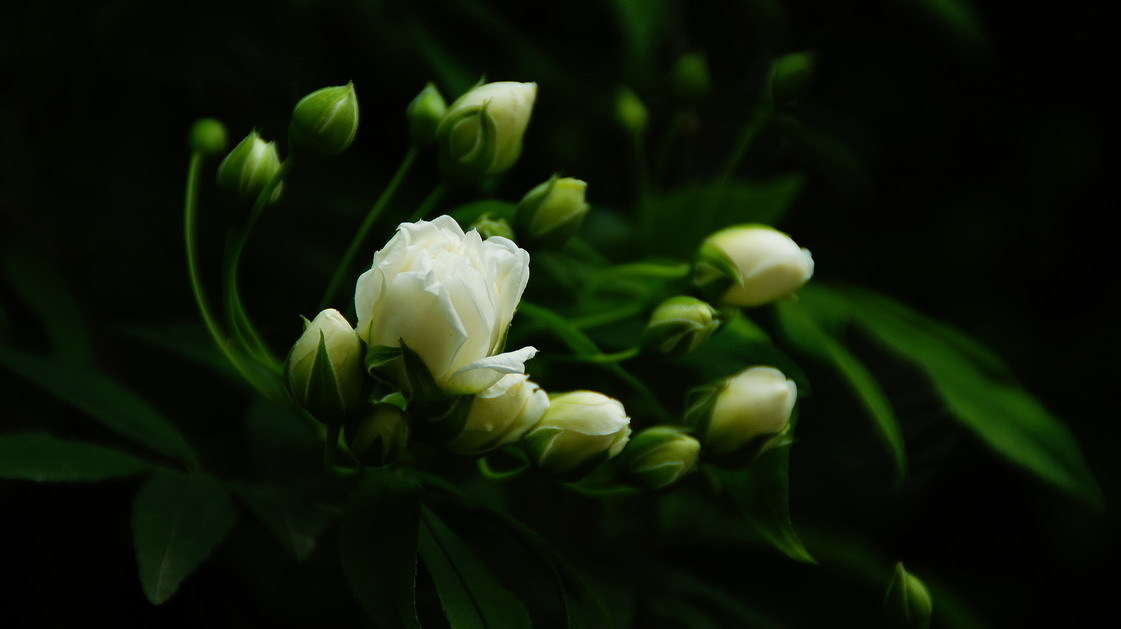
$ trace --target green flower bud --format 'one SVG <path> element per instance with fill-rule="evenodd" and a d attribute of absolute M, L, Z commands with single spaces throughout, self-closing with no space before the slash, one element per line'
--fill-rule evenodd
<path fill-rule="evenodd" d="M 583 478 L 604 462 L 619 454 L 628 442 L 631 431 L 629 418 L 619 401 L 599 393 L 588 391 L 576 391 L 550 396 L 550 405 L 541 419 L 522 439 L 529 458 L 538 468 L 560 480 L 573 481 Z"/>
<path fill-rule="evenodd" d="M 248 203 L 253 203 L 261 192 L 281 168 L 281 163 L 275 142 L 267 142 L 258 135 L 257 131 L 253 129 L 223 160 L 219 165 L 217 174 L 219 187 L 228 193 Z M 281 194 L 283 183 L 277 183 L 269 203 L 275 203 Z"/>
<path fill-rule="evenodd" d="M 515 237 L 513 230 L 508 221 L 503 218 L 498 217 L 489 212 L 483 214 L 472 223 L 468 230 L 475 229 L 484 240 L 496 236 L 505 238 L 514 241 Z"/>
<path fill-rule="evenodd" d="M 419 146 L 429 144 L 435 140 L 437 129 L 447 110 L 446 102 L 433 83 L 428 83 L 425 87 L 408 105 L 406 112 L 410 130 L 410 136 L 414 145 Z"/>
<path fill-rule="evenodd" d="M 294 400 L 317 419 L 325 423 L 337 423 L 361 401 L 365 383 L 362 343 L 355 331 L 337 309 L 322 310 L 310 323 L 305 318 L 305 329 L 288 354 L 284 372 L 287 387 Z"/>
<path fill-rule="evenodd" d="M 648 350 L 675 356 L 682 356 L 695 350 L 718 328 L 721 322 L 717 310 L 702 300 L 686 296 L 675 296 L 661 303 L 654 311 L 642 339 L 643 347 Z"/>
<path fill-rule="evenodd" d="M 624 473 L 629 483 L 643 489 L 652 490 L 664 489 L 675 484 L 695 469 L 701 446 L 699 442 L 680 428 L 669 426 L 658 426 L 643 430 L 633 437 L 621 457 Z"/>
<path fill-rule="evenodd" d="M 300 100 L 294 108 L 289 131 L 290 151 L 295 155 L 317 158 L 328 157 L 342 152 L 350 145 L 356 134 L 359 118 L 358 102 L 353 82 L 345 85 L 323 88 L 309 94 Z"/>
<path fill-rule="evenodd" d="M 348 448 L 363 464 L 371 466 L 382 466 L 396 461 L 408 445 L 410 430 L 409 420 L 400 407 L 391 403 L 377 403 L 370 406 L 366 412 L 356 415 L 345 424 L 344 431 L 345 440 Z"/>
<path fill-rule="evenodd" d="M 443 166 L 448 173 L 466 179 L 475 179 L 504 172 L 512 166 L 520 155 L 523 137 L 528 124 L 538 89 L 535 83 L 497 82 L 476 87 L 457 99 L 448 110 L 437 130 Z"/>
<path fill-rule="evenodd" d="M 227 134 L 224 125 L 216 119 L 210 118 L 204 118 L 198 120 L 192 125 L 189 138 L 189 144 L 192 151 L 200 153 L 206 156 L 212 156 L 222 153 L 227 145 Z"/>
<path fill-rule="evenodd" d="M 801 96 L 812 81 L 815 68 L 815 56 L 813 52 L 806 51 L 783 55 L 774 61 L 771 79 L 771 88 L 774 99 L 781 102 L 791 100 Z"/>
<path fill-rule="evenodd" d="M 703 54 L 699 53 L 689 53 L 680 57 L 674 69 L 673 80 L 673 86 L 676 94 L 684 103 L 694 103 L 698 102 L 708 95 L 711 86 L 707 63 Z"/>
<path fill-rule="evenodd" d="M 930 626 L 933 606 L 931 595 L 922 581 L 905 570 L 903 565 L 900 561 L 896 565 L 893 579 L 889 585 L 885 600 L 885 613 L 890 627 L 900 629 L 925 629 Z"/>
<path fill-rule="evenodd" d="M 521 439 L 529 429 L 538 423 L 550 405 L 548 395 L 524 374 L 507 374 L 491 387 L 474 397 L 461 433 L 446 446 L 450 450 L 466 454 L 479 454 L 491 451 Z"/>
<path fill-rule="evenodd" d="M 649 116 L 646 106 L 629 87 L 621 87 L 618 92 L 615 104 L 615 114 L 616 120 L 621 127 L 631 135 L 641 135 L 647 127 Z"/>
<path fill-rule="evenodd" d="M 813 258 L 807 249 L 801 248 L 786 234 L 765 225 L 742 225 L 724 229 L 709 236 L 701 246 L 695 268 L 694 282 L 703 290 L 724 304 L 741 307 L 748 307 L 762 305 L 790 295 L 811 278 L 814 268 Z"/>
<path fill-rule="evenodd" d="M 519 235 L 524 241 L 542 246 L 558 248 L 564 245 L 576 232 L 583 221 L 590 207 L 585 198 L 587 183 L 581 180 L 572 178 L 560 178 L 555 175 L 547 181 L 537 186 L 525 195 L 516 208 L 515 223 Z"/>
<path fill-rule="evenodd" d="M 691 393 L 685 419 L 705 448 L 706 456 L 718 463 L 732 465 L 751 463 L 764 453 L 782 443 L 789 430 L 790 417 L 797 398 L 797 385 L 780 371 L 771 367 L 755 366 L 744 370 L 714 385 L 698 389 Z"/>

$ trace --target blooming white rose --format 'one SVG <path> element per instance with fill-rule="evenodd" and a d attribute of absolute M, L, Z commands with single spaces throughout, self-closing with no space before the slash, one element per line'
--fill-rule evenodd
<path fill-rule="evenodd" d="M 723 276 L 733 281 L 720 297 L 721 301 L 730 305 L 744 307 L 763 305 L 793 293 L 810 279 L 814 270 L 814 262 L 808 249 L 801 248 L 785 233 L 764 225 L 742 225 L 724 229 L 708 237 L 702 246 L 697 266 L 696 282 L 702 286 Z"/>
<path fill-rule="evenodd" d="M 607 460 L 619 454 L 627 444 L 631 433 L 630 420 L 621 402 L 600 393 L 589 391 L 575 391 L 551 396 L 550 405 L 542 418 L 523 439 L 530 459 L 541 469 L 563 480 L 577 480 Z"/>
<path fill-rule="evenodd" d="M 419 355 L 442 390 L 456 394 L 476 394 L 489 388 L 506 374 L 524 373 L 524 362 L 537 353 L 532 346 L 501 354 L 506 333 L 529 278 L 529 254 L 507 239 L 495 236 L 484 241 L 475 230 L 464 233 L 456 221 L 447 215 L 432 220 L 401 224 L 393 238 L 375 254 L 372 267 L 358 278 L 355 299 L 359 335 L 370 347 L 399 346 L 401 341 Z"/>
<path fill-rule="evenodd" d="M 771 438 L 760 446 L 759 453 L 766 451 L 783 432 L 787 428 L 797 396 L 797 385 L 777 369 L 772 367 L 759 366 L 746 369 L 727 380 L 717 395 L 705 436 L 705 444 L 715 455 L 730 453 L 750 444 L 758 438 Z"/>
<path fill-rule="evenodd" d="M 446 164 L 468 176 L 492 175 L 506 171 L 515 163 L 521 152 L 522 140 L 528 124 L 537 93 L 537 83 L 495 82 L 476 87 L 457 99 L 448 109 L 437 130 L 438 141 Z"/>
<path fill-rule="evenodd" d="M 450 450 L 468 454 L 477 454 L 490 451 L 519 440 L 540 420 L 550 405 L 548 395 L 524 374 L 507 374 L 494 385 L 475 396 L 462 431 L 446 448 Z"/>

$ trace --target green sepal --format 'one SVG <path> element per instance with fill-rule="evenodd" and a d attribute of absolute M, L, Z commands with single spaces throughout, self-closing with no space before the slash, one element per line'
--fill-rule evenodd
<path fill-rule="evenodd" d="M 328 424 L 336 424 L 341 422 L 349 409 L 338 381 L 335 369 L 332 365 L 325 341 L 325 336 L 321 330 L 319 344 L 307 385 L 305 407 L 318 421 Z"/>
<path fill-rule="evenodd" d="M 690 430 L 703 445 L 707 440 L 708 428 L 716 401 L 720 393 L 726 387 L 726 380 L 716 383 L 705 385 L 691 389 L 686 395 L 684 421 Z"/>
<path fill-rule="evenodd" d="M 435 380 L 427 366 L 419 355 L 406 345 L 404 339 L 400 339 L 400 353 L 404 370 L 404 392 L 410 403 L 409 410 L 421 416 L 433 414 L 433 409 L 441 409 L 446 405 L 445 400 L 446 396 Z"/>
<path fill-rule="evenodd" d="M 485 478 L 492 480 L 507 480 L 518 476 L 525 472 L 531 466 L 524 449 L 512 446 L 508 446 L 487 454 L 477 459 L 477 465 L 480 472 Z"/>
<path fill-rule="evenodd" d="M 723 250 L 706 240 L 699 250 L 694 269 L 694 283 L 710 301 L 718 301 L 732 285 L 742 286 L 744 279 L 739 269 Z"/>
<path fill-rule="evenodd" d="M 423 416 L 414 424 L 420 436 L 429 443 L 444 444 L 453 440 L 462 432 L 475 396 L 443 396 L 438 402 L 444 406 L 436 406 L 428 409 L 428 414 Z"/>
<path fill-rule="evenodd" d="M 546 453 L 551 445 L 553 440 L 565 431 L 561 428 L 551 427 L 542 427 L 530 431 L 522 440 L 523 447 L 530 460 L 537 466 L 541 460 L 542 455 Z"/>

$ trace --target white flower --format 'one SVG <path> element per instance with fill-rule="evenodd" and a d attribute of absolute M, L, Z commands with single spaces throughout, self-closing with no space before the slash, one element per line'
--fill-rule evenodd
<path fill-rule="evenodd" d="M 630 420 L 621 402 L 600 393 L 589 391 L 576 391 L 552 396 L 549 407 L 539 423 L 531 429 L 523 440 L 530 457 L 539 468 L 563 480 L 576 480 L 589 473 L 597 466 L 619 454 L 627 444 L 631 433 Z"/>
<path fill-rule="evenodd" d="M 812 256 L 807 249 L 801 248 L 787 235 L 770 227 L 759 225 L 742 225 L 722 230 L 708 237 L 701 249 L 697 270 L 697 283 L 703 285 L 725 275 L 732 283 L 721 296 L 721 301 L 730 305 L 745 307 L 763 305 L 793 293 L 811 278 L 814 268 Z"/>
<path fill-rule="evenodd" d="M 519 440 L 540 420 L 550 405 L 548 395 L 524 374 L 507 374 L 494 385 L 474 397 L 463 431 L 447 446 L 450 450 L 468 454 L 477 454 L 490 451 Z"/>
<path fill-rule="evenodd" d="M 521 152 L 522 142 L 536 97 L 537 87 L 536 83 L 496 82 L 476 87 L 457 99 L 448 109 L 439 126 L 437 133 L 442 153 L 448 165 L 468 176 L 492 175 L 506 171 L 515 163 Z"/>
<path fill-rule="evenodd" d="M 716 399 L 705 435 L 705 445 L 715 454 L 729 453 L 748 445 L 760 438 L 771 438 L 764 443 L 756 444 L 760 446 L 759 453 L 767 450 L 786 429 L 797 397 L 797 385 L 777 369 L 772 367 L 759 366 L 749 368 L 726 380 Z"/>
<path fill-rule="evenodd" d="M 449 215 L 432 220 L 401 224 L 395 236 L 374 257 L 373 266 L 358 279 L 355 300 L 359 334 L 370 347 L 399 346 L 401 341 L 420 356 L 441 389 L 454 394 L 476 394 L 489 388 L 506 374 L 524 374 L 524 362 L 537 353 L 532 346 L 501 354 L 509 325 L 529 278 L 529 254 L 505 238 L 493 237 L 484 241 L 475 230 L 465 233 Z"/>

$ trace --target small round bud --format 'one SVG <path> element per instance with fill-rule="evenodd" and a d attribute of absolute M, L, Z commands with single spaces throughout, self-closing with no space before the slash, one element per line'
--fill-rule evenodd
<path fill-rule="evenodd" d="M 189 144 L 192 151 L 200 153 L 206 156 L 212 156 L 222 153 L 227 147 L 227 134 L 224 125 L 216 119 L 210 118 L 203 118 L 198 120 L 192 125 L 189 138 Z"/>
<path fill-rule="evenodd" d="M 505 238 L 512 241 L 516 239 L 513 229 L 508 222 L 503 218 L 497 217 L 493 213 L 487 212 L 478 217 L 472 224 L 469 229 L 475 229 L 484 240 L 496 236 Z"/>
<path fill-rule="evenodd" d="M 621 127 L 630 134 L 636 136 L 642 134 L 647 127 L 649 116 L 646 106 L 629 87 L 621 87 L 618 92 L 615 103 L 615 114 L 616 120 Z"/>
<path fill-rule="evenodd" d="M 576 178 L 561 178 L 555 175 L 547 181 L 537 186 L 527 193 L 516 208 L 515 225 L 522 240 L 532 244 L 556 248 L 563 246 L 576 232 L 583 221 L 590 207 L 585 198 L 587 183 Z"/>
<path fill-rule="evenodd" d="M 674 69 L 673 80 L 674 91 L 681 101 L 692 104 L 700 101 L 708 95 L 711 86 L 707 63 L 703 54 L 699 53 L 689 53 L 680 57 Z"/>
<path fill-rule="evenodd" d="M 328 157 L 342 152 L 351 144 L 356 134 L 359 118 L 358 103 L 353 81 L 343 86 L 325 87 L 305 96 L 294 106 L 289 132 L 290 151 L 295 155 L 317 158 Z"/>
<path fill-rule="evenodd" d="M 689 474 L 695 469 L 701 446 L 699 442 L 680 428 L 669 426 L 658 426 L 643 430 L 633 437 L 621 456 L 621 461 L 625 476 L 630 484 L 643 489 L 658 490 L 672 486 Z"/>
<path fill-rule="evenodd" d="M 741 307 L 759 306 L 790 295 L 811 278 L 815 264 L 809 250 L 800 247 L 785 233 L 764 225 L 742 225 L 724 229 L 709 236 L 701 246 L 695 268 L 694 282 L 703 290 L 724 304 Z"/>
<path fill-rule="evenodd" d="M 450 450 L 466 454 L 479 454 L 491 451 L 521 439 L 529 429 L 538 423 L 550 405 L 548 395 L 524 374 L 508 374 L 488 389 L 476 395 L 472 402 L 465 424 L 460 434 L 446 446 Z"/>
<path fill-rule="evenodd" d="M 693 392 L 686 415 L 686 421 L 706 448 L 706 456 L 710 456 L 717 462 L 731 465 L 751 463 L 764 453 L 779 444 L 788 431 L 791 414 L 797 398 L 797 385 L 780 371 L 771 367 L 757 366 L 746 369 L 714 386 L 704 387 Z"/>
<path fill-rule="evenodd" d="M 589 474 L 597 467 L 620 453 L 628 442 L 631 431 L 629 418 L 619 401 L 599 393 L 588 391 L 576 391 L 550 396 L 550 405 L 541 419 L 522 439 L 529 459 L 540 469 L 562 481 L 575 481 Z"/>
<path fill-rule="evenodd" d="M 437 134 L 443 167 L 449 174 L 471 180 L 504 172 L 513 166 L 520 154 L 524 134 L 528 125 L 536 97 L 537 87 L 535 83 L 499 82 L 478 86 L 463 95 L 452 104 L 438 127 Z"/>
<path fill-rule="evenodd" d="M 675 296 L 661 303 L 654 311 L 643 335 L 642 344 L 645 349 L 674 356 L 682 356 L 695 350 L 718 328 L 721 322 L 718 311 L 706 302 L 692 297 L 684 296 Z"/>
<path fill-rule="evenodd" d="M 889 585 L 885 599 L 885 614 L 890 628 L 897 629 L 925 629 L 930 626 L 933 606 L 931 595 L 921 580 L 906 571 L 903 565 L 900 561 L 895 567 L 894 577 Z"/>
<path fill-rule="evenodd" d="M 282 167 L 275 142 L 264 141 L 254 129 L 223 160 L 219 165 L 217 174 L 219 187 L 228 193 L 251 204 Z M 282 183 L 278 183 L 275 187 L 269 203 L 277 202 L 282 190 Z"/>
<path fill-rule="evenodd" d="M 370 406 L 366 412 L 355 415 L 344 426 L 344 436 L 348 448 L 363 464 L 371 466 L 382 466 L 396 461 L 407 446 L 409 441 L 410 425 L 407 417 L 400 407 L 390 403 L 377 403 Z"/>
<path fill-rule="evenodd" d="M 429 144 L 435 140 L 437 129 L 447 110 L 446 102 L 433 83 L 428 83 L 425 87 L 408 105 L 406 112 L 410 130 L 410 136 L 414 145 L 419 146 Z"/>
<path fill-rule="evenodd" d="M 284 370 L 287 387 L 294 400 L 317 419 L 325 423 L 337 423 L 361 401 L 365 382 L 361 340 L 347 321 L 336 309 L 325 309 L 310 322 L 305 319 L 305 329 L 288 354 Z"/>
<path fill-rule="evenodd" d="M 781 102 L 792 100 L 802 95 L 813 79 L 816 62 L 814 53 L 807 51 L 786 54 L 773 62 L 771 81 L 771 89 L 774 99 Z"/>

